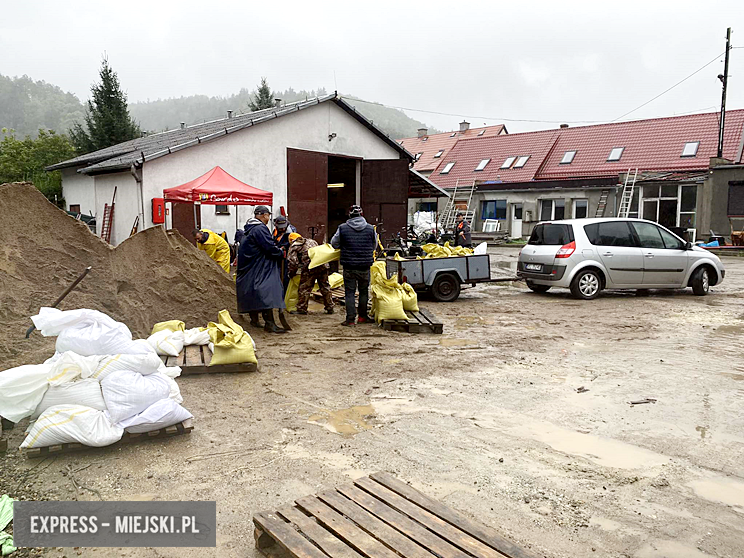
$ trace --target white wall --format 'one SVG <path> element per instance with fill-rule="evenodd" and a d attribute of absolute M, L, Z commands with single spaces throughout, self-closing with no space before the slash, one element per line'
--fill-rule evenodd
<path fill-rule="evenodd" d="M 88 215 L 92 214 L 96 216 L 96 203 L 93 177 L 77 173 L 77 168 L 68 168 L 61 171 L 62 175 L 63 195 L 65 199 L 66 207 L 69 210 L 70 205 L 79 204 L 81 213 Z"/>
<path fill-rule="evenodd" d="M 332 102 L 325 103 L 284 116 L 197 146 L 188 148 L 146 163 L 143 167 L 143 182 L 145 206 L 145 222 L 152 227 L 151 198 L 163 196 L 163 189 L 187 182 L 218 166 L 241 181 L 274 194 L 273 211 L 277 215 L 280 206 L 287 207 L 287 147 L 371 159 L 399 159 L 400 153 Z M 201 209 L 203 227 L 219 232 L 226 230 L 231 240 L 236 228 L 235 207 L 230 207 L 230 215 L 216 215 L 214 206 L 204 205 Z M 251 206 L 239 206 L 238 223 L 240 228 L 254 214 Z M 332 132 L 337 135 L 331 142 L 327 139 Z M 165 225 L 171 226 L 170 216 Z"/>
<path fill-rule="evenodd" d="M 115 186 L 117 189 L 112 232 L 110 241 L 111 245 L 116 245 L 129 237 L 135 219 L 139 212 L 139 188 L 130 171 L 95 176 L 95 195 L 97 207 L 97 215 L 96 232 L 100 237 L 105 204 L 111 203 Z M 140 224 L 138 231 L 144 229 Z"/>

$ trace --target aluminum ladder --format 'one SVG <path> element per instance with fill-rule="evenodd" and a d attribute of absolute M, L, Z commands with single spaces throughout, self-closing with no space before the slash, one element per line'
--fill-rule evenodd
<path fill-rule="evenodd" d="M 459 179 L 451 193 L 441 217 L 439 224 L 442 229 L 446 231 L 453 230 L 456 224 L 456 218 L 458 213 L 463 213 L 466 220 L 472 225 L 475 214 L 475 210 L 471 206 L 476 188 L 476 184 L 475 180 L 468 186 L 459 187 Z"/>
<path fill-rule="evenodd" d="M 604 217 L 609 196 L 610 190 L 602 190 L 595 214 L 595 218 L 599 218 Z"/>
<path fill-rule="evenodd" d="M 623 188 L 620 202 L 618 210 L 617 217 L 624 218 L 628 218 L 630 211 L 634 193 L 634 189 L 638 173 L 638 169 L 636 167 L 631 181 L 631 168 L 627 172 Z"/>
<path fill-rule="evenodd" d="M 104 209 L 102 226 L 101 227 L 101 238 L 108 243 L 110 243 L 114 213 L 115 202 L 117 187 L 115 187 L 114 190 L 111 204 L 105 204 Z"/>

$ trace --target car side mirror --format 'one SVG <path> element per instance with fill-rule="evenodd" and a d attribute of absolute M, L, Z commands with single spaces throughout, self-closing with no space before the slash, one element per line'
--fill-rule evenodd
<path fill-rule="evenodd" d="M 687 250 L 691 250 L 692 248 L 692 243 L 688 241 L 685 244 L 684 249 Z"/>

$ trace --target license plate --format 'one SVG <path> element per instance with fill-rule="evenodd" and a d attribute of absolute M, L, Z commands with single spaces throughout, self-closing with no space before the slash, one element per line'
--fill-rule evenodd
<path fill-rule="evenodd" d="M 530 271 L 542 271 L 542 264 L 528 263 L 529 264 L 525 264 L 525 270 Z"/>

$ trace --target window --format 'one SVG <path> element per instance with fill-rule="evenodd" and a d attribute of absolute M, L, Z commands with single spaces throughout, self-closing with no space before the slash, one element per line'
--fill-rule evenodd
<path fill-rule="evenodd" d="M 563 157 L 560 162 L 560 164 L 568 164 L 572 163 L 577 152 L 577 151 L 573 150 L 571 151 L 567 151 L 565 152 Z"/>
<path fill-rule="evenodd" d="M 433 157 L 434 158 L 440 158 L 443 154 L 445 150 L 444 149 L 440 149 Z"/>
<path fill-rule="evenodd" d="M 607 161 L 610 162 L 615 161 L 619 161 L 623 153 L 624 149 L 624 147 L 617 147 L 612 149 L 608 157 Z"/>
<path fill-rule="evenodd" d="M 506 219 L 506 209 L 507 205 L 506 200 L 492 200 L 481 202 L 481 220 L 490 219 L 497 219 L 502 220 Z"/>
<path fill-rule="evenodd" d="M 666 249 L 676 249 L 680 250 L 684 248 L 685 244 L 678 238 L 674 235 L 667 231 L 663 229 L 659 229 L 659 233 L 660 233 Z"/>
<path fill-rule="evenodd" d="M 80 208 L 80 204 L 71 204 L 69 207 L 69 211 L 72 213 L 80 214 L 81 213 Z"/>
<path fill-rule="evenodd" d="M 482 130 L 476 135 L 479 136 L 483 136 L 486 130 L 484 130 L 486 129 Z"/>
<path fill-rule="evenodd" d="M 694 228 L 696 224 L 696 208 L 697 186 L 693 184 L 664 183 L 660 185 L 656 184 L 642 186 L 642 205 L 641 216 L 645 219 L 656 222 L 666 227 Z"/>
<path fill-rule="evenodd" d="M 228 215 L 230 214 L 229 207 L 228 205 L 215 205 L 215 214 L 220 215 Z"/>
<path fill-rule="evenodd" d="M 697 153 L 700 142 L 687 142 L 684 146 L 683 150 L 680 157 L 695 157 Z"/>
<path fill-rule="evenodd" d="M 416 162 L 420 159 L 423 154 L 423 152 L 418 152 L 414 157 L 414 162 Z"/>
<path fill-rule="evenodd" d="M 565 200 L 561 199 L 549 199 L 540 201 L 540 221 L 557 220 L 561 220 L 565 218 Z"/>
<path fill-rule="evenodd" d="M 510 168 L 516 159 L 516 157 L 508 157 L 501 166 L 500 168 L 502 169 L 506 169 Z"/>
<path fill-rule="evenodd" d="M 584 199 L 578 199 L 573 201 L 573 218 L 577 219 L 586 218 L 588 215 L 588 200 Z"/>
<path fill-rule="evenodd" d="M 481 160 L 477 167 L 473 170 L 477 171 L 481 171 L 484 170 L 487 165 L 490 161 L 492 159 L 488 158 L 490 159 L 485 159 Z"/>
<path fill-rule="evenodd" d="M 657 248 L 664 249 L 665 246 L 659 231 L 660 229 L 656 226 L 648 223 L 636 222 L 632 224 L 639 239 L 641 248 Z"/>
<path fill-rule="evenodd" d="M 421 212 L 433 212 L 437 211 L 437 202 L 420 202 L 418 205 L 418 211 Z"/>
<path fill-rule="evenodd" d="M 440 173 L 441 174 L 449 174 L 449 173 L 455 164 L 455 162 L 450 162 L 446 164 L 446 165 Z"/>
<path fill-rule="evenodd" d="M 695 228 L 696 201 L 697 187 L 693 185 L 683 185 L 681 188 L 681 201 L 680 205 L 679 226 L 685 228 Z"/>
<path fill-rule="evenodd" d="M 555 224 L 537 224 L 534 229 L 527 244 L 536 245 L 562 246 L 574 241 L 573 228 L 567 225 Z"/>
<path fill-rule="evenodd" d="M 520 168 L 524 167 L 530 156 L 520 156 L 514 166 L 514 168 Z"/>
<path fill-rule="evenodd" d="M 520 204 L 514 204 L 513 207 L 513 218 L 516 220 L 522 220 L 523 216 L 523 206 L 520 202 Z"/>
<path fill-rule="evenodd" d="M 591 244 L 602 246 L 616 246 L 635 247 L 635 242 L 627 222 L 623 221 L 611 221 L 587 225 L 583 228 Z"/>
<path fill-rule="evenodd" d="M 456 136 L 456 132 L 453 132 L 449 137 L 451 138 Z"/>

